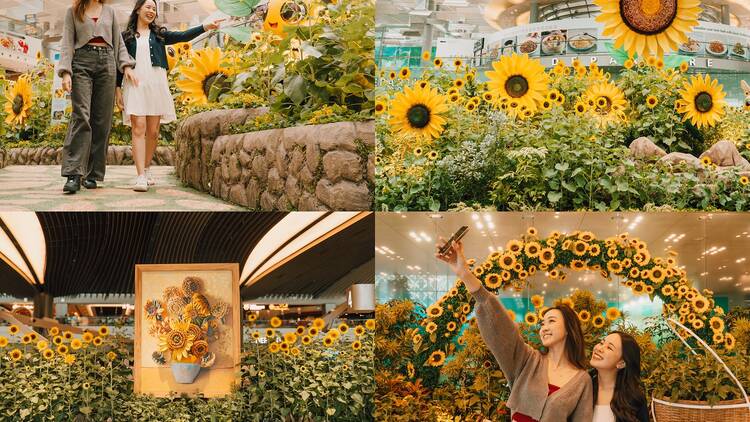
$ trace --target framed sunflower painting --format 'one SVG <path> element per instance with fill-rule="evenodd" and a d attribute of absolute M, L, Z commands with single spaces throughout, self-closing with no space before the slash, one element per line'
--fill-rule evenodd
<path fill-rule="evenodd" d="M 239 285 L 239 264 L 158 264 L 154 265 L 136 265 L 135 292 L 135 342 L 134 387 L 136 393 L 150 394 L 159 397 L 167 396 L 173 393 L 214 397 L 229 394 L 235 381 L 236 371 L 240 361 L 241 333 Z"/>

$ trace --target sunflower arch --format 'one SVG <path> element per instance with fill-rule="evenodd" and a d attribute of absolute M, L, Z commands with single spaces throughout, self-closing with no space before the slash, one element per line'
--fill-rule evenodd
<path fill-rule="evenodd" d="M 688 325 L 703 339 L 717 347 L 732 349 L 735 342 L 734 337 L 726 331 L 722 308 L 715 306 L 712 292 L 707 289 L 699 292 L 686 277 L 686 271 L 678 267 L 675 252 L 670 251 L 668 258 L 653 257 L 645 242 L 626 233 L 600 240 L 592 232 L 580 231 L 566 234 L 554 231 L 547 238 L 539 239 L 537 230 L 531 226 L 521 238 L 508 241 L 504 251 L 491 253 L 482 263 L 471 259 L 468 262 L 474 274 L 488 290 L 494 293 L 507 288 L 522 289 L 526 286 L 528 278 L 538 271 L 546 271 L 550 279 L 564 282 L 567 277 L 566 271 L 594 270 L 610 281 L 613 275 L 623 277 L 621 284 L 629 288 L 637 295 L 646 294 L 651 298 L 658 297 L 664 302 L 662 313 L 664 317 L 673 316 L 682 323 Z M 425 344 L 424 352 L 420 354 L 427 366 L 441 366 L 444 359 L 433 360 L 435 356 L 445 357 L 455 350 L 453 339 L 459 332 L 462 325 L 473 310 L 474 301 L 461 280 L 457 280 L 453 288 L 426 310 L 427 315 L 412 335 L 415 346 Z"/>

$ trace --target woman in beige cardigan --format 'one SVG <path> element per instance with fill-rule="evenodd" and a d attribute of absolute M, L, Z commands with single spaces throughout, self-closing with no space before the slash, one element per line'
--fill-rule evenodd
<path fill-rule="evenodd" d="M 446 262 L 465 285 L 476 301 L 475 307 L 477 323 L 483 338 L 511 385 L 511 393 L 507 402 L 514 422 L 558 422 L 563 421 L 580 422 L 591 422 L 593 416 L 592 383 L 587 371 L 583 335 L 575 312 L 566 305 L 549 308 L 543 314 L 539 334 L 546 353 L 536 350 L 525 343 L 516 326 L 497 297 L 484 288 L 479 280 L 468 267 L 461 242 L 452 242 L 450 251 L 442 255 L 436 252 L 436 258 Z"/>

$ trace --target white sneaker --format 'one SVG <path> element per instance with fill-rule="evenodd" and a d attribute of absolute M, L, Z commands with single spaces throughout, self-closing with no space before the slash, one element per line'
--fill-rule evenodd
<path fill-rule="evenodd" d="M 155 180 L 152 173 L 150 168 L 146 168 L 144 169 L 145 177 L 146 175 L 148 185 L 151 186 L 155 185 Z"/>
<path fill-rule="evenodd" d="M 136 177 L 134 187 L 133 185 L 133 190 L 139 192 L 147 192 L 149 188 L 147 179 L 145 175 L 140 175 Z"/>

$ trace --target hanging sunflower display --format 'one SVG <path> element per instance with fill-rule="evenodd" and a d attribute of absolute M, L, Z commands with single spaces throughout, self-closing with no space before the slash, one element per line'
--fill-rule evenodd
<path fill-rule="evenodd" d="M 595 20 L 605 25 L 602 35 L 614 38 L 616 48 L 623 47 L 631 57 L 637 54 L 642 57 L 652 54 L 662 56 L 666 53 L 677 49 L 679 44 L 688 41 L 688 35 L 698 23 L 698 18 L 702 11 L 700 7 L 700 0 L 593 0 L 601 9 L 601 13 Z"/>
<path fill-rule="evenodd" d="M 625 120 L 625 109 L 627 106 L 627 101 L 622 91 L 614 84 L 608 81 L 596 83 L 589 87 L 583 96 L 584 103 L 588 106 L 586 108 L 597 120 L 601 127 Z"/>
<path fill-rule="evenodd" d="M 415 86 L 417 87 L 405 87 L 403 92 L 397 94 L 390 106 L 390 113 L 392 117 L 389 121 L 392 131 L 410 135 L 429 140 L 439 137 L 446 121 L 442 114 L 448 112 L 448 105 L 444 96 L 439 94 L 436 88 Z"/>
<path fill-rule="evenodd" d="M 700 128 L 705 126 L 712 127 L 716 125 L 724 115 L 726 103 L 725 99 L 726 95 L 723 91 L 723 86 L 719 84 L 717 79 L 711 79 L 709 75 L 701 76 L 692 76 L 689 83 L 684 83 L 684 89 L 679 91 L 681 98 L 676 104 L 678 112 L 684 115 L 683 121 L 690 119 L 692 124 Z"/>
<path fill-rule="evenodd" d="M 180 72 L 185 78 L 177 80 L 176 84 L 179 89 L 183 91 L 183 97 L 190 103 L 201 105 L 206 105 L 209 101 L 212 87 L 218 87 L 222 91 L 226 90 L 222 86 L 224 82 L 231 72 L 229 68 L 221 66 L 223 60 L 221 48 L 207 48 L 195 52 L 191 58 L 191 64 L 180 66 Z"/>
<path fill-rule="evenodd" d="M 5 110 L 6 116 L 5 123 L 13 126 L 22 125 L 29 116 L 29 111 L 33 105 L 32 86 L 28 75 L 22 75 L 19 79 L 7 88 L 5 97 L 6 99 Z"/>
<path fill-rule="evenodd" d="M 540 103 L 544 100 L 547 93 L 549 80 L 544 67 L 538 60 L 529 59 L 528 55 L 520 55 L 514 54 L 510 56 L 504 56 L 499 61 L 492 64 L 494 70 L 486 72 L 488 79 L 488 90 L 496 98 L 501 99 L 505 98 L 512 106 L 507 109 L 513 115 L 521 115 L 525 112 L 535 113 Z"/>

